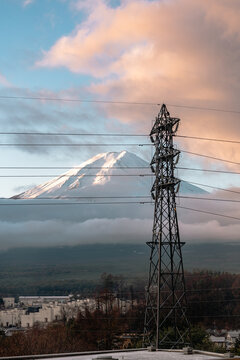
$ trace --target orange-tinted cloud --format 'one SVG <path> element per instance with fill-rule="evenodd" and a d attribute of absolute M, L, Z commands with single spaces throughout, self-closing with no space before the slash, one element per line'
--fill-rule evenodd
<path fill-rule="evenodd" d="M 105 1 L 98 0 L 95 7 L 89 5 L 87 19 L 68 36 L 61 37 L 44 55 L 36 66 L 56 67 L 63 66 L 73 72 L 93 75 L 96 79 L 89 88 L 90 92 L 99 98 L 137 102 L 151 102 L 190 105 L 219 108 L 239 108 L 240 82 L 240 2 L 236 0 L 170 0 L 166 1 L 124 0 L 118 8 L 111 8 Z M 181 110 L 170 107 L 172 114 L 182 116 L 182 133 L 197 136 L 228 138 L 238 138 L 240 131 L 238 116 L 228 113 Z M 157 107 L 137 106 L 109 105 L 101 108 L 109 118 L 116 118 L 122 122 L 133 124 L 137 130 L 148 131 L 151 126 L 151 121 L 157 110 Z M 238 147 L 216 143 L 204 143 L 183 141 L 184 148 L 240 162 Z M 78 5 L 81 10 L 84 2 L 78 1 Z"/>

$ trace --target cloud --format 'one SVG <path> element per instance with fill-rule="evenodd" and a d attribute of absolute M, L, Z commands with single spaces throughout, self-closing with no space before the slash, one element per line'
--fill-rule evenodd
<path fill-rule="evenodd" d="M 216 220 L 213 220 L 198 224 L 185 224 L 180 222 L 179 227 L 180 225 L 181 238 L 188 243 L 192 244 L 203 243 L 228 243 L 235 242 L 239 243 L 240 238 L 239 234 L 240 228 L 240 224 L 234 224 L 222 225 Z"/>
<path fill-rule="evenodd" d="M 43 205 L 47 200 L 28 200 L 26 201 L 41 204 L 41 206 L 24 206 L 24 212 L 22 206 L 0 206 L 1 232 L 0 250 L 5 250 L 9 248 L 25 246 L 44 246 L 75 245 L 101 243 L 118 243 L 143 244 L 152 238 L 153 212 L 153 205 L 125 205 L 79 205 L 57 206 Z M 189 244 L 210 243 L 237 243 L 240 239 L 240 224 L 239 220 L 178 208 L 179 227 L 181 240 Z M 240 219 L 240 212 L 239 203 L 223 202 L 217 202 L 205 200 L 187 199 L 177 199 L 177 205 L 213 213 L 218 213 Z M 205 199 L 218 198 L 236 200 L 236 195 L 217 192 L 213 194 L 200 195 Z M 0 205 L 4 203 L 15 204 L 26 200 L 6 200 L 0 200 Z M 121 194 L 120 186 L 117 194 Z"/>
<path fill-rule="evenodd" d="M 75 73 L 89 74 L 95 78 L 89 88 L 91 94 L 99 99 L 125 100 L 136 102 L 148 102 L 178 104 L 193 106 L 235 109 L 239 109 L 240 77 L 240 28 L 239 24 L 240 4 L 238 0 L 212 0 L 208 2 L 185 0 L 154 1 L 140 0 L 124 0 L 119 7 L 113 8 L 105 1 L 98 1 L 94 7 L 89 3 L 86 20 L 77 26 L 71 34 L 58 39 L 36 64 L 40 67 L 65 67 Z M 237 115 L 226 113 L 174 108 L 169 106 L 173 115 L 182 117 L 181 132 L 187 135 L 226 138 L 237 138 L 240 131 L 240 126 Z M 154 113 L 158 111 L 158 106 L 134 106 L 111 104 L 101 108 L 102 113 L 110 119 L 116 119 L 125 124 L 131 124 L 139 131 L 149 131 Z M 218 156 L 240 162 L 240 154 L 237 148 L 230 144 L 206 143 L 208 155 Z M 196 152 L 206 153 L 205 143 L 182 140 L 184 147 Z M 87 6 L 80 0 L 77 4 L 80 11 Z M 202 164 L 211 162 L 211 160 L 204 160 Z"/>
<path fill-rule="evenodd" d="M 71 4 L 72 8 L 79 11 L 86 11 L 88 13 L 92 11 L 96 6 L 100 6 L 103 2 L 102 0 L 87 0 L 89 1 L 83 0 L 77 0 Z M 107 3 L 107 1 L 105 0 L 104 3 Z"/>
<path fill-rule="evenodd" d="M 11 223 L 1 221 L 1 235 L 0 250 L 6 250 L 10 248 L 31 246 L 29 247 L 41 247 L 64 246 L 95 244 L 114 244 L 119 243 L 136 244 L 140 245 L 151 239 L 152 219 L 132 219 L 126 218 L 106 219 L 91 219 L 80 223 L 51 220 L 41 221 L 31 221 Z M 181 239 L 189 244 L 210 243 L 230 243 L 239 242 L 240 224 L 221 225 L 218 221 L 212 220 L 202 224 L 185 224 L 180 221 L 180 229 Z"/>
<path fill-rule="evenodd" d="M 17 186 L 12 190 L 15 191 L 16 194 L 24 192 L 35 187 L 36 186 L 38 185 L 32 183 L 32 184 L 25 185 L 21 186 Z"/>
<path fill-rule="evenodd" d="M 15 247 L 29 246 L 46 247 L 51 246 L 88 244 L 107 243 L 136 243 L 140 244 L 146 237 L 148 233 L 150 222 L 138 219 L 131 220 L 124 218 L 118 219 L 94 219 L 88 220 L 82 223 L 62 222 L 51 220 L 42 222 L 40 221 L 32 221 L 12 224 L 1 222 L 2 229 L 4 234 L 1 239 L 0 250 L 4 250 Z M 144 222 L 145 226 L 144 228 L 142 227 Z M 141 236 L 140 233 L 139 228 L 141 228 Z"/>
<path fill-rule="evenodd" d="M 0 114 L 1 124 L 5 131 L 14 132 L 22 132 L 26 133 L 30 132 L 59 133 L 70 133 L 105 132 L 105 119 L 97 115 L 93 105 L 90 110 L 83 103 L 79 108 L 79 103 L 73 103 L 61 101 L 8 99 L 1 103 Z M 65 143 L 94 142 L 102 143 L 102 139 L 89 138 L 87 139 L 71 136 L 31 136 L 27 135 L 17 135 L 8 137 L 6 142 L 19 144 L 24 143 L 33 144 L 26 147 L 16 145 L 16 149 L 33 154 L 45 154 L 53 153 L 57 156 L 62 156 L 63 152 L 67 156 L 74 154 L 80 153 L 80 147 L 75 146 L 71 147 L 37 146 L 35 144 L 53 143 L 60 145 Z M 78 89 L 74 90 L 70 89 L 58 92 L 51 92 L 46 90 L 34 91 L 18 88 L 8 88 L 8 91 L 0 88 L 0 96 L 13 96 L 36 98 L 69 98 L 73 99 L 79 97 L 82 92 Z M 77 163 L 86 159 L 90 156 L 96 154 L 96 149 L 81 147 L 81 159 Z M 99 152 L 104 149 L 99 146 Z M 97 117 L 98 123 L 94 122 Z"/>
<path fill-rule="evenodd" d="M 26 7 L 34 2 L 34 0 L 24 0 L 23 3 L 23 7 Z"/>
<path fill-rule="evenodd" d="M 3 76 L 0 72 L 0 85 L 3 85 L 5 87 L 11 87 L 12 86 L 10 82 L 7 80 L 5 76 Z"/>

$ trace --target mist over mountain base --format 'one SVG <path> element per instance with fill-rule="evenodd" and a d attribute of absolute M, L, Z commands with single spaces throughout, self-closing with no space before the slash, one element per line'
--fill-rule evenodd
<path fill-rule="evenodd" d="M 25 248 L 11 249 L 0 253 L 0 270 L 1 274 L 0 281 L 0 296 L 37 295 L 61 295 L 76 292 L 83 293 L 95 287 L 104 272 L 122 276 L 125 282 L 133 284 L 147 279 L 148 272 L 149 250 L 148 245 L 122 244 L 98 244 L 96 245 L 66 246 L 62 247 L 40 248 Z M 183 249 L 184 265 L 186 271 L 199 270 L 211 270 L 225 272 L 239 273 L 240 244 L 230 244 L 186 244 Z"/>

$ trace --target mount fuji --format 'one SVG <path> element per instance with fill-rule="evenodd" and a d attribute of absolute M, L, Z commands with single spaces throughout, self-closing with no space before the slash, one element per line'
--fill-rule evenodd
<path fill-rule="evenodd" d="M 104 197 L 129 197 L 140 196 L 147 197 L 150 195 L 150 191 L 153 181 L 148 163 L 138 156 L 130 152 L 124 151 L 119 152 L 113 152 L 101 153 L 95 156 L 57 177 L 20 194 L 13 196 L 13 199 L 44 199 L 48 198 L 55 199 L 83 198 Z M 206 191 L 182 180 L 180 188 L 180 193 L 185 194 L 206 194 Z"/>

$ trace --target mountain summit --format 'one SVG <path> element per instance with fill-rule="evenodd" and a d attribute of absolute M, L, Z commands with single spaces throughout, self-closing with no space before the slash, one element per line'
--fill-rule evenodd
<path fill-rule="evenodd" d="M 125 151 L 119 152 L 111 152 L 101 153 L 93 157 L 59 176 L 52 179 L 31 189 L 13 197 L 15 199 L 30 199 L 50 197 L 53 198 L 63 198 L 84 196 L 88 197 L 99 196 L 149 196 L 151 187 L 153 180 L 149 166 L 147 162 L 133 153 Z M 180 193 L 192 193 L 197 194 L 206 193 L 205 191 L 186 182 L 182 181 L 180 189 Z"/>

